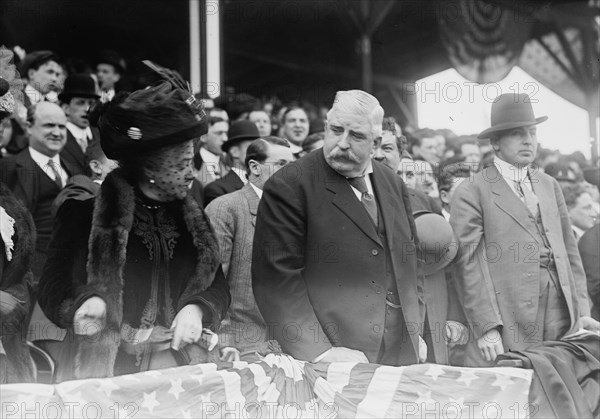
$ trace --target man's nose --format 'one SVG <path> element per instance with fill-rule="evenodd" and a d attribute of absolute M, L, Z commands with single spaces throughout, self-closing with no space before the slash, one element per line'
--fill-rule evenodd
<path fill-rule="evenodd" d="M 382 160 L 384 157 L 382 152 L 381 149 L 376 149 L 374 153 L 374 154 L 373 158 L 377 160 Z"/>

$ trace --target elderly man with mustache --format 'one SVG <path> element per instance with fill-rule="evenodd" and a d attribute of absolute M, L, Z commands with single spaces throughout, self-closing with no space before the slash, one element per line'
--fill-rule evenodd
<path fill-rule="evenodd" d="M 255 298 L 269 331 L 286 352 L 298 359 L 313 362 L 370 362 L 396 366 L 417 363 L 419 359 L 419 307 L 417 293 L 416 233 L 406 186 L 394 172 L 379 162 L 371 160 L 371 154 L 380 144 L 384 111 L 375 97 L 363 91 L 339 91 L 328 114 L 323 148 L 307 155 L 280 170 L 267 181 L 258 210 L 253 250 L 252 275 Z"/>
<path fill-rule="evenodd" d="M 506 94 L 499 97 L 492 106 L 491 118 L 492 126 L 481 133 L 478 138 L 490 138 L 495 154 L 494 162 L 475 175 L 473 181 L 465 181 L 456 190 L 452 201 L 450 221 L 461 245 L 461 253 L 456 263 L 458 290 L 467 319 L 473 329 L 474 339 L 468 345 L 465 362 L 467 366 L 486 366 L 492 364 L 498 355 L 510 351 L 519 351 L 539 342 L 557 340 L 581 327 L 598 332 L 598 321 L 591 318 L 584 271 L 570 223 L 564 198 L 557 181 L 532 166 L 538 146 L 536 126 L 548 117 L 535 118 L 530 98 L 525 94 Z"/>

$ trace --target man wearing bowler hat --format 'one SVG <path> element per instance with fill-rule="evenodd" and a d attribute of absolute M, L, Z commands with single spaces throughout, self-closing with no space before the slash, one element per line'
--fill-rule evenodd
<path fill-rule="evenodd" d="M 222 195 L 239 190 L 248 182 L 246 175 L 245 162 L 246 154 L 246 150 L 251 142 L 260 137 L 259 131 L 255 124 L 247 120 L 240 120 L 232 123 L 230 127 L 227 140 L 222 146 L 222 150 L 226 153 L 231 165 L 231 170 L 223 177 L 212 182 L 206 186 L 204 198 L 205 206 L 209 204 L 214 199 Z"/>
<path fill-rule="evenodd" d="M 473 336 L 468 345 L 465 362 L 467 366 L 484 366 L 492 364 L 498 355 L 510 351 L 519 351 L 539 342 L 557 340 L 571 332 L 583 328 L 597 331 L 599 323 L 591 318 L 584 272 L 561 190 L 557 181 L 532 167 L 537 149 L 536 125 L 545 121 L 547 116 L 535 118 L 530 98 L 525 94 L 503 94 L 492 105 L 491 118 L 492 126 L 481 133 L 478 138 L 489 138 L 495 153 L 493 162 L 475 175 L 472 181 L 464 182 L 456 190 L 452 204 L 450 221 L 460 243 L 456 280 L 459 293 Z"/>
<path fill-rule="evenodd" d="M 65 82 L 65 87 L 59 96 L 61 106 L 67 117 L 67 141 L 61 153 L 61 157 L 72 166 L 77 168 L 80 172 L 91 176 L 90 170 L 85 158 L 85 152 L 89 143 L 94 138 L 88 118 L 89 111 L 95 104 L 100 97 L 97 92 L 95 80 L 89 74 L 75 74 L 68 77 Z"/>

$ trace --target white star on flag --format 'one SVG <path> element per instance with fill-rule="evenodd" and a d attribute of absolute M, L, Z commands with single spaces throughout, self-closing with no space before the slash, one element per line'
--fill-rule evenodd
<path fill-rule="evenodd" d="M 510 376 L 502 374 L 496 374 L 496 379 L 492 384 L 492 386 L 496 386 L 500 387 L 503 391 L 510 385 L 514 384 Z"/>
<path fill-rule="evenodd" d="M 104 392 L 108 398 L 111 396 L 112 391 L 120 389 L 120 386 L 116 385 L 112 379 L 103 379 L 105 380 L 100 380 L 99 390 Z"/>
<path fill-rule="evenodd" d="M 468 368 L 463 368 L 460 373 L 460 377 L 456 380 L 459 382 L 464 382 L 467 387 L 469 387 L 473 381 L 480 378 L 480 377 L 475 374 L 472 370 Z"/>
<path fill-rule="evenodd" d="M 173 395 L 177 401 L 179 398 L 180 393 L 184 392 L 184 390 L 182 387 L 182 382 L 181 378 L 176 380 L 170 380 L 171 384 L 171 388 L 169 389 L 168 393 Z"/>
<path fill-rule="evenodd" d="M 445 373 L 444 369 L 438 364 L 431 364 L 425 375 L 432 377 L 433 380 L 436 381 L 440 375 L 444 375 Z"/>
<path fill-rule="evenodd" d="M 156 393 L 155 391 L 149 394 L 144 392 L 143 394 L 144 400 L 141 405 L 143 407 L 147 409 L 152 413 L 153 413 L 154 408 L 160 405 L 160 404 L 156 399 Z"/>
<path fill-rule="evenodd" d="M 431 392 L 432 391 L 429 390 L 422 392 L 417 392 L 418 396 L 419 396 L 415 401 L 415 403 L 420 404 L 430 405 L 431 404 L 435 404 L 436 402 L 431 396 Z"/>

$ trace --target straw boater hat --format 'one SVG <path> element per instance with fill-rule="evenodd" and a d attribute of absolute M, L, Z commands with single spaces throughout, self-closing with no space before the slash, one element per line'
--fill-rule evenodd
<path fill-rule="evenodd" d="M 527 94 L 516 94 L 510 93 L 499 96 L 492 105 L 491 112 L 491 127 L 481 132 L 478 136 L 479 139 L 490 138 L 494 133 L 519 127 L 529 126 L 538 124 L 547 120 L 548 116 L 535 117 L 531 103 L 531 100 Z"/>
<path fill-rule="evenodd" d="M 451 226 L 443 216 L 427 211 L 416 211 L 413 215 L 419 241 L 417 249 L 417 255 L 423 262 L 423 271 L 425 275 L 431 275 L 443 269 L 451 263 L 457 255 L 458 249 L 458 244 Z"/>

